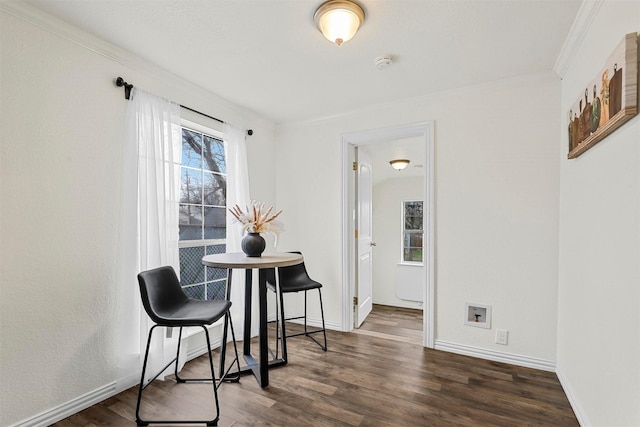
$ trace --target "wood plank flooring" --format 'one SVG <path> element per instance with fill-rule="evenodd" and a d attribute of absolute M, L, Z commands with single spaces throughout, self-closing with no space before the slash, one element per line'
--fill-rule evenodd
<path fill-rule="evenodd" d="M 325 353 L 312 341 L 303 337 L 288 339 L 289 365 L 270 370 L 270 386 L 262 390 L 252 376 L 243 376 L 240 383 L 223 384 L 219 391 L 221 410 L 219 426 L 328 426 L 578 426 L 577 421 L 555 374 L 428 349 L 421 347 L 422 324 L 421 311 L 375 306 L 372 313 L 356 333 L 327 332 L 329 351 Z M 205 384 L 177 384 L 172 381 L 156 382 L 145 390 L 146 403 L 143 407 L 143 416 L 185 417 L 199 417 L 213 414 L 211 385 Z M 55 424 L 60 427 L 83 426 L 135 426 L 136 386 L 124 392 Z M 203 356 L 187 363 L 183 376 L 207 375 L 207 358 Z M 298 325 L 291 325 L 292 332 Z"/>

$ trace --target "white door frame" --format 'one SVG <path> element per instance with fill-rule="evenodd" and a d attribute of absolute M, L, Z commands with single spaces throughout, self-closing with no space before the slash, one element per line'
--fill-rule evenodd
<path fill-rule="evenodd" d="M 343 294 L 342 331 L 353 331 L 354 320 L 353 299 L 355 292 L 355 265 L 354 212 L 355 191 L 353 166 L 354 156 L 354 147 L 378 142 L 417 137 L 423 139 L 425 145 L 424 174 L 424 199 L 425 203 L 423 221 L 425 251 L 423 285 L 423 346 L 430 348 L 434 348 L 434 324 L 435 320 L 434 281 L 434 259 L 434 125 L 433 121 L 429 121 L 405 126 L 400 126 L 345 133 L 342 137 L 343 171 L 342 176 L 342 214 Z"/>

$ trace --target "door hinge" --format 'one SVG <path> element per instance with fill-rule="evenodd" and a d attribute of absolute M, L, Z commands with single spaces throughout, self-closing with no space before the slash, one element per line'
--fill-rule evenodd
<path fill-rule="evenodd" d="M 354 236 L 357 240 L 358 236 L 358 230 L 356 230 L 358 229 L 354 230 Z"/>
<path fill-rule="evenodd" d="M 358 305 L 358 297 L 353 297 L 353 305 L 356 306 Z"/>
<path fill-rule="evenodd" d="M 357 171 L 358 167 L 358 163 L 359 162 L 355 161 L 353 163 L 353 170 L 356 171 Z"/>

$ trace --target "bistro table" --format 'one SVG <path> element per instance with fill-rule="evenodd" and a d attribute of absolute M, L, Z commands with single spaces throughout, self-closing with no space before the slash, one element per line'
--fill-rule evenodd
<path fill-rule="evenodd" d="M 243 355 L 247 365 L 241 369 L 240 374 L 253 373 L 261 387 L 267 387 L 269 383 L 269 368 L 284 365 L 288 362 L 284 359 L 268 359 L 267 302 L 266 269 L 290 266 L 299 264 L 303 262 L 303 255 L 295 253 L 265 253 L 258 257 L 248 257 L 243 253 L 225 253 L 203 256 L 202 263 L 206 266 L 227 269 L 227 298 L 229 298 L 232 281 L 232 269 L 245 269 L 245 289 Z M 252 295 L 252 269 L 259 269 L 259 357 L 257 362 L 251 353 L 251 317 Z M 224 352 L 226 345 L 226 322 L 225 324 L 221 355 L 221 370 L 224 365 Z"/>

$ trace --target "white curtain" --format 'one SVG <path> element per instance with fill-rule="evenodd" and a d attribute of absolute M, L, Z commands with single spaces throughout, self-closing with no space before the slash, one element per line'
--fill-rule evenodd
<path fill-rule="evenodd" d="M 179 276 L 179 251 L 178 206 L 180 175 L 179 167 L 182 147 L 179 105 L 133 87 L 127 108 L 125 121 L 124 174 L 124 191 L 123 276 L 120 282 L 122 286 L 120 297 L 121 308 L 120 317 L 120 379 L 126 379 L 139 374 L 144 354 L 148 332 L 153 323 L 148 317 L 141 304 L 137 278 L 139 272 L 165 265 L 171 265 Z M 162 327 L 155 331 L 151 346 L 147 372 L 151 378 L 176 355 L 177 333 L 170 338 L 166 337 Z"/>
<path fill-rule="evenodd" d="M 225 144 L 225 153 L 227 164 L 227 207 L 231 208 L 237 204 L 243 208 L 250 204 L 249 182 L 247 161 L 246 138 L 247 130 L 225 123 L 223 130 L 223 137 Z M 231 313 L 237 337 L 242 337 L 244 326 L 244 280 L 245 276 L 243 270 L 234 270 L 230 298 L 232 302 Z M 232 216 L 227 212 L 226 219 L 227 232 L 226 243 L 227 252 L 241 252 L 241 241 L 243 233 L 242 226 L 232 220 Z"/>

